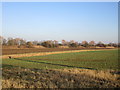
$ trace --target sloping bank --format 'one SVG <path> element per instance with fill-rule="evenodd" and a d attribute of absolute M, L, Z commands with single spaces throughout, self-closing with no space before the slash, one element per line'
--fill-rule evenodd
<path fill-rule="evenodd" d="M 47 52 L 33 53 L 29 53 L 19 54 L 5 55 L 0 56 L 1 59 L 1 57 L 4 58 L 9 58 L 10 55 L 12 58 L 22 57 L 26 57 L 37 56 L 47 55 L 54 54 L 67 53 L 79 52 L 90 51 L 101 51 L 99 50 L 72 50 L 70 51 L 59 51 L 51 52 Z"/>

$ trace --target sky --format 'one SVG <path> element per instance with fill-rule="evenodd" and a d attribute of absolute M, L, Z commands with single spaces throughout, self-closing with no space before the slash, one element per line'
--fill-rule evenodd
<path fill-rule="evenodd" d="M 28 40 L 56 40 L 60 41 L 64 39 L 65 40 L 69 41 L 70 40 L 74 40 L 80 42 L 85 40 L 88 41 L 94 40 L 95 42 L 101 41 L 105 43 L 112 42 L 117 42 L 118 40 L 118 3 L 116 2 L 5 2 L 3 3 L 2 4 L 2 9 L 3 29 L 2 33 L 5 38 L 11 37 L 15 38 L 19 37 Z"/>

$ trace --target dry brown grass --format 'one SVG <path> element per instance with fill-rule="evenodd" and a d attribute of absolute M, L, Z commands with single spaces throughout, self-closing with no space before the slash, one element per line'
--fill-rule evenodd
<path fill-rule="evenodd" d="M 110 74 L 115 71 L 113 70 L 95 70 L 81 69 L 73 69 L 67 70 L 69 69 L 64 69 L 61 71 L 70 73 L 75 74 L 80 74 L 92 76 L 92 77 L 102 79 L 115 81 L 116 80 L 119 78 L 119 75 L 115 74 Z"/>
<path fill-rule="evenodd" d="M 8 67 L 10 68 L 3 68 L 3 72 L 2 87 L 5 88 L 79 88 L 94 87 L 105 88 L 120 87 L 120 85 L 119 76 L 116 74 L 110 73 L 116 71 L 97 71 L 81 69 L 62 69 L 64 70 L 58 69 L 51 70 L 45 69 L 47 70 L 39 69 L 29 69 L 17 67 L 13 68 Z"/>

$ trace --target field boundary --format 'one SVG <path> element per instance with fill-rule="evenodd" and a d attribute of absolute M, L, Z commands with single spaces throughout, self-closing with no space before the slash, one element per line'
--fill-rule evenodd
<path fill-rule="evenodd" d="M 70 51 L 59 51 L 51 52 L 47 52 L 33 53 L 29 53 L 19 54 L 5 55 L 0 56 L 0 58 L 4 59 L 5 58 L 9 58 L 10 55 L 12 58 L 22 57 L 26 57 L 37 56 L 41 56 L 46 55 L 55 54 L 68 53 L 79 52 L 92 51 L 103 51 L 101 50 L 72 50 Z M 113 50 L 113 49 L 112 48 L 112 50 Z"/>

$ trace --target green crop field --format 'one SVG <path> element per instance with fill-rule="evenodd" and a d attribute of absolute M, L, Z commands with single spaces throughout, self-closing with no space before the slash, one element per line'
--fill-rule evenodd
<path fill-rule="evenodd" d="M 18 66 L 28 68 L 46 69 L 54 69 L 71 68 L 78 68 L 95 69 L 100 69 L 98 70 L 107 69 L 114 69 L 114 70 L 118 69 L 119 65 L 118 67 L 118 50 L 102 50 L 100 51 L 93 51 L 83 52 L 71 53 L 57 54 L 42 56 L 25 57 L 21 58 L 7 59 L 3 59 L 2 61 L 3 67 L 10 66 Z"/>

